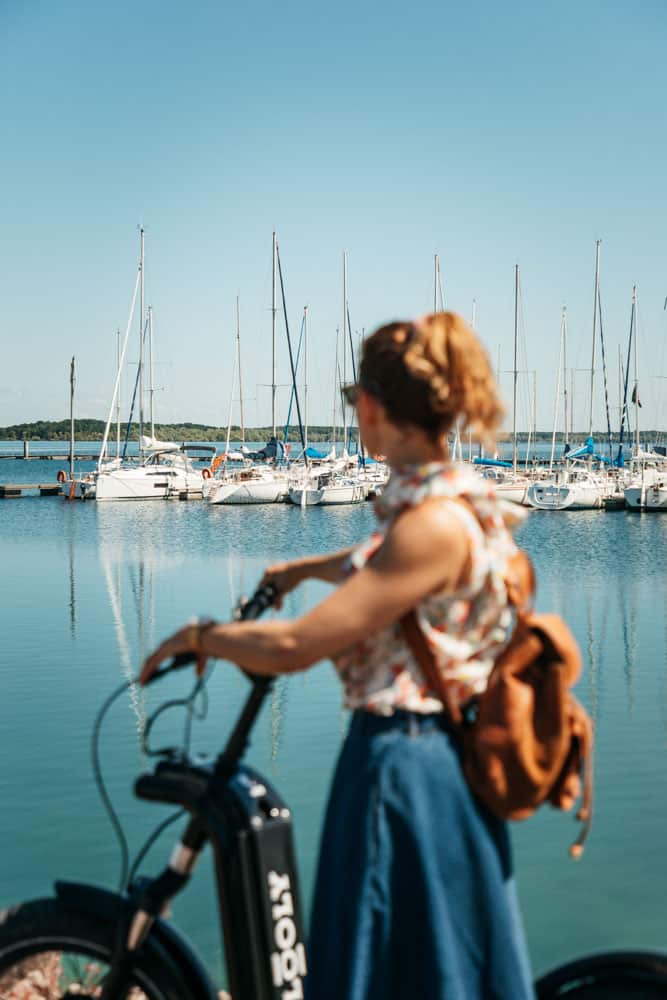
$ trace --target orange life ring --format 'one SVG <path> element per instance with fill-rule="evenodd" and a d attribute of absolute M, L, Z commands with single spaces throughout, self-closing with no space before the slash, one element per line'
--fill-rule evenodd
<path fill-rule="evenodd" d="M 207 479 L 211 478 L 211 470 L 207 467 L 205 467 L 202 471 L 202 477 L 203 479 Z"/>
<path fill-rule="evenodd" d="M 57 474 L 57 481 L 62 484 L 66 482 L 67 480 L 67 476 L 65 471 L 63 470 L 59 470 Z"/>

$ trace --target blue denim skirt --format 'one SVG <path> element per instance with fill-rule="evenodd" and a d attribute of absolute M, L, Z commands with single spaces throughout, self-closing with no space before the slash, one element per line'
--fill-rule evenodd
<path fill-rule="evenodd" d="M 473 798 L 463 777 L 456 743 L 437 718 L 400 711 L 388 719 L 361 711 L 354 712 L 334 777 L 322 838 L 311 922 L 307 1000 L 526 1000 L 533 997 L 529 964 L 513 880 L 509 840 L 505 824 L 488 813 Z"/>

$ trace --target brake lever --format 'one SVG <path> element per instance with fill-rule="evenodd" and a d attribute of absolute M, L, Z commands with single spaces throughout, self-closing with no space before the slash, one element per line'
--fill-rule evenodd
<path fill-rule="evenodd" d="M 167 666 L 157 671 L 145 682 L 144 687 L 150 686 L 154 682 L 163 678 L 174 671 L 182 669 L 196 662 L 197 658 L 196 654 L 191 652 L 185 652 L 176 655 Z"/>

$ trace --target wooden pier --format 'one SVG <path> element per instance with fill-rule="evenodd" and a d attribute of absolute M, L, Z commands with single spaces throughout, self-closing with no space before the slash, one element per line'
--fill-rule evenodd
<path fill-rule="evenodd" d="M 16 453 L 8 454 L 6 453 L 0 454 L 0 460 L 27 461 L 58 461 L 64 464 L 69 463 L 69 454 L 61 450 L 57 451 L 37 453 L 37 452 L 25 454 Z M 87 461 L 96 462 L 99 457 L 99 453 L 85 452 L 76 452 L 74 458 L 75 462 Z"/>
<path fill-rule="evenodd" d="M 8 499 L 19 498 L 28 493 L 39 492 L 39 496 L 55 496 L 62 495 L 64 486 L 60 483 L 41 483 L 36 484 L 26 483 L 20 483 L 18 484 L 0 484 L 0 499 Z"/>

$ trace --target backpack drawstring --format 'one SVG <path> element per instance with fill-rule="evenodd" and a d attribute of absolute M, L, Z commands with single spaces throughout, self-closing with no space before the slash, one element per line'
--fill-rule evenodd
<path fill-rule="evenodd" d="M 593 811 L 593 767 L 592 744 L 592 727 L 587 718 L 580 735 L 584 778 L 584 785 L 582 803 L 576 815 L 577 820 L 582 822 L 582 828 L 578 836 L 569 849 L 570 856 L 574 859 L 580 858 L 583 854 L 585 842 L 591 828 Z"/>

